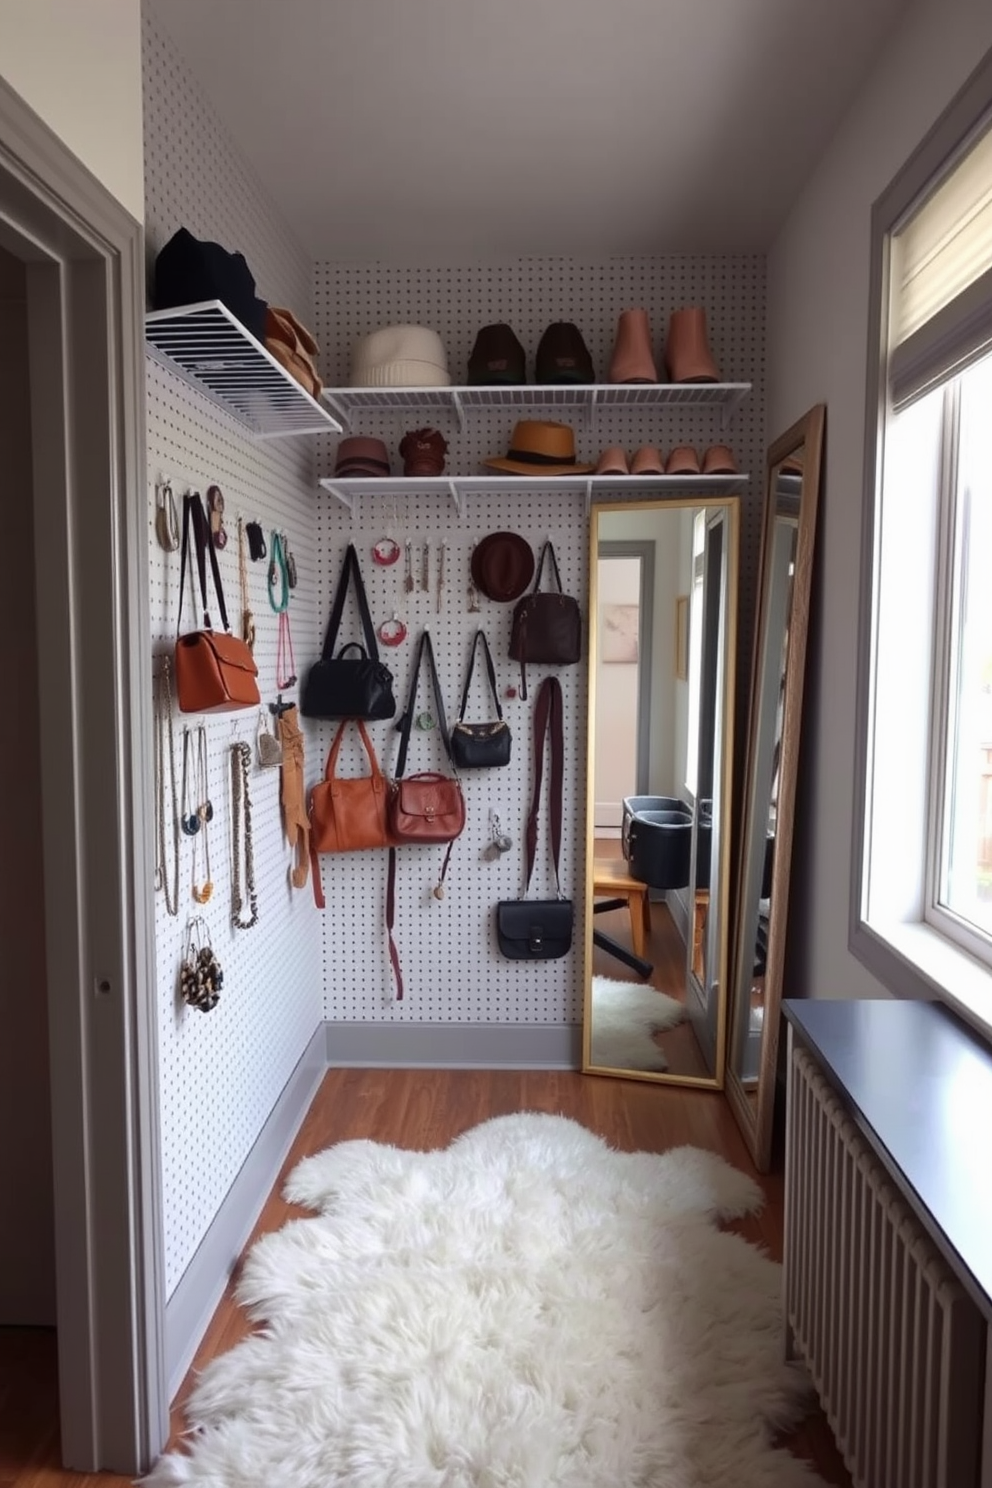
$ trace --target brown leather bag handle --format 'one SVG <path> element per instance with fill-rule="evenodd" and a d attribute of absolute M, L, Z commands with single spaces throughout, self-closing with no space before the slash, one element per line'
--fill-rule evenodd
<path fill-rule="evenodd" d="M 555 676 L 548 676 L 541 684 L 535 705 L 533 732 L 534 756 L 534 788 L 526 832 L 527 878 L 525 892 L 529 889 L 536 857 L 540 804 L 543 780 L 543 763 L 546 736 L 550 733 L 551 758 L 550 781 L 550 837 L 558 900 L 563 899 L 559 874 L 563 811 L 564 740 L 563 735 L 563 700 L 560 682 Z"/>
<path fill-rule="evenodd" d="M 331 786 L 333 795 L 336 782 L 336 769 L 344 734 L 349 723 L 356 723 L 369 761 L 374 788 L 378 793 L 385 788 L 384 776 L 368 734 L 361 719 L 343 719 L 337 730 L 325 764 L 324 778 Z"/>

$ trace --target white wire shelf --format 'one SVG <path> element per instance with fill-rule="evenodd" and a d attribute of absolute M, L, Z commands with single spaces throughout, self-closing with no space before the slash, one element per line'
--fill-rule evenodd
<path fill-rule="evenodd" d="M 466 499 L 474 495 L 498 492 L 539 494 L 551 492 L 585 497 L 587 509 L 593 500 L 675 499 L 684 494 L 732 494 L 743 489 L 750 478 L 746 472 L 729 475 L 617 476 L 589 475 L 560 477 L 456 476 L 418 479 L 401 477 L 340 479 L 330 477 L 319 480 L 320 487 L 353 512 L 360 496 L 391 499 L 438 495 L 448 495 L 460 516 Z"/>
<path fill-rule="evenodd" d="M 533 408 L 579 411 L 586 421 L 593 422 L 599 410 L 614 407 L 652 409 L 675 406 L 717 406 L 721 411 L 721 426 L 728 427 L 737 409 L 751 391 L 751 383 L 688 384 L 624 384 L 485 386 L 425 388 L 325 388 L 322 396 L 340 420 L 351 430 L 356 413 L 427 409 L 455 414 L 460 427 L 464 427 L 467 412 L 504 408 L 510 411 Z"/>
<path fill-rule="evenodd" d="M 252 334 L 233 317 L 221 301 L 208 301 L 146 314 L 146 348 L 149 355 L 248 427 L 258 439 L 293 435 L 342 432 L 342 425 L 322 404 L 309 395 Z"/>

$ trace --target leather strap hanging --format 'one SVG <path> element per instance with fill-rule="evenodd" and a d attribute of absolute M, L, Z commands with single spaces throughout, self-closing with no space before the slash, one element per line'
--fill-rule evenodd
<path fill-rule="evenodd" d="M 549 795 L 550 839 L 557 894 L 562 897 L 559 872 L 562 830 L 564 755 L 563 728 L 563 702 L 561 686 L 556 676 L 545 678 L 539 690 L 534 711 L 533 734 L 534 760 L 534 786 L 525 839 L 527 868 L 526 891 L 530 886 L 536 858 L 546 736 L 550 733 L 550 791 Z"/>

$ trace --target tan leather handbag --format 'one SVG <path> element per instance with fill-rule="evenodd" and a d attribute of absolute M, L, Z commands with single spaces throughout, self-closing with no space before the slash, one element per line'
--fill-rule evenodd
<path fill-rule="evenodd" d="M 186 713 L 226 712 L 259 705 L 260 699 L 257 680 L 258 669 L 250 650 L 242 638 L 231 635 L 212 535 L 199 492 L 186 494 L 184 501 L 179 617 L 181 627 L 187 566 L 191 569 L 190 583 L 193 588 L 190 531 L 192 527 L 204 629 L 177 635 L 174 655 L 179 710 Z M 214 631 L 207 605 L 206 562 L 208 555 L 223 631 Z"/>
<path fill-rule="evenodd" d="M 390 846 L 392 842 L 387 811 L 389 789 L 363 722 L 357 719 L 342 721 L 335 735 L 325 766 L 324 780 L 312 787 L 309 804 L 310 846 L 315 901 L 319 909 L 325 907 L 317 853 L 338 853 Z M 343 736 L 350 721 L 356 723 L 371 767 L 371 775 L 350 778 L 338 777 L 336 772 Z"/>

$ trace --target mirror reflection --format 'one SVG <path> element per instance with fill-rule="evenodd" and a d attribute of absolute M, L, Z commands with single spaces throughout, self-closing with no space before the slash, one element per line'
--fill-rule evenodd
<path fill-rule="evenodd" d="M 780 1014 L 788 912 L 793 823 L 807 636 L 825 410 L 818 404 L 773 444 L 768 454 L 754 667 L 752 673 L 734 940 L 727 1093 L 759 1170 L 767 1171 L 771 1159 Z"/>
<path fill-rule="evenodd" d="M 722 1073 L 725 1013 L 728 822 L 737 547 L 737 504 L 733 499 L 711 502 L 685 499 L 593 507 L 591 588 L 588 924 L 590 928 L 583 1068 L 629 1074 L 639 1078 L 715 1082 Z"/>

